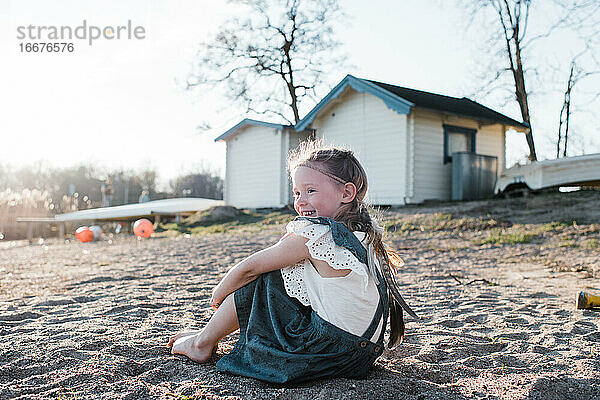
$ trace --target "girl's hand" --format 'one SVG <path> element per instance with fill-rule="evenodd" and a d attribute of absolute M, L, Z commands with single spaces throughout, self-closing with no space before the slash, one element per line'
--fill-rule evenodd
<path fill-rule="evenodd" d="M 209 305 L 215 310 L 217 310 L 220 305 L 220 301 L 218 301 L 215 297 L 215 290 L 216 292 L 218 288 L 218 284 L 212 291 L 210 300 L 209 301 Z"/>
<path fill-rule="evenodd" d="M 220 305 L 220 304 L 215 301 L 214 298 L 211 297 L 211 299 L 209 301 L 210 306 L 215 310 L 217 310 Z"/>

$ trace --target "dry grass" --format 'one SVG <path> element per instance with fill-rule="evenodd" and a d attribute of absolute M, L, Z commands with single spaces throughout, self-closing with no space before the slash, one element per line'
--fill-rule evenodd
<path fill-rule="evenodd" d="M 475 241 L 476 244 L 482 245 L 486 244 L 503 245 L 507 244 L 511 245 L 523 243 L 530 243 L 536 236 L 536 234 L 530 233 L 526 233 L 520 230 L 503 230 L 495 229 L 484 239 Z"/>
<path fill-rule="evenodd" d="M 213 207 L 213 208 L 199 212 L 180 223 L 161 224 L 158 230 L 168 237 L 175 233 L 179 233 L 195 235 L 204 235 L 218 233 L 230 233 L 257 232 L 263 230 L 267 226 L 273 226 L 287 223 L 296 216 L 289 211 L 276 211 L 265 213 L 253 212 L 246 210 L 238 210 L 232 207 Z"/>
<path fill-rule="evenodd" d="M 456 217 L 449 213 L 434 212 L 430 214 L 415 214 L 410 216 L 398 218 L 394 217 L 384 220 L 385 231 L 391 234 L 412 231 L 430 232 L 445 231 L 474 230 L 487 230 L 503 225 L 503 223 L 493 218 L 481 216 L 476 217 L 466 216 L 460 216 Z"/>

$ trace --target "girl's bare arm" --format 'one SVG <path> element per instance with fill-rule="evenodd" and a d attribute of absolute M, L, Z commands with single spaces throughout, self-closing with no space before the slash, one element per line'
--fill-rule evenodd
<path fill-rule="evenodd" d="M 225 276 L 215 288 L 212 295 L 211 304 L 216 307 L 230 294 L 252 281 L 262 274 L 288 266 L 310 257 L 310 255 L 306 246 L 307 239 L 291 233 L 287 235 L 276 244 L 258 252 L 253 254 L 239 263 L 229 270 Z"/>

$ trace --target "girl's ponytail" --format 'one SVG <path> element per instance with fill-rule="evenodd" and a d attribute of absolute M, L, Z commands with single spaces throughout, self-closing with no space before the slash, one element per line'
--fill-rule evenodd
<path fill-rule="evenodd" d="M 417 319 L 420 319 L 406 303 L 400 294 L 398 286 L 395 277 L 404 263 L 404 262 L 397 253 L 389 248 L 383 241 L 383 230 L 379 225 L 375 219 L 371 219 L 371 228 L 373 233 L 369 234 L 369 238 L 373 238 L 373 244 L 383 278 L 385 280 L 388 291 L 389 302 L 390 332 L 388 343 L 388 349 L 402 342 L 405 331 L 403 308 L 412 316 Z"/>

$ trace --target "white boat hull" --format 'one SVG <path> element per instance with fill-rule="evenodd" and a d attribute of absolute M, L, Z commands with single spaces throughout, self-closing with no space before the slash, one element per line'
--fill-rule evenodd
<path fill-rule="evenodd" d="M 521 187 L 525 186 L 531 190 L 538 190 L 555 187 L 566 186 L 600 186 L 600 154 L 591 154 L 589 155 L 571 157 L 567 157 L 559 159 L 536 162 L 526 165 L 517 165 L 504 171 L 498 180 L 495 187 L 495 194 L 499 194 L 514 187 Z"/>

